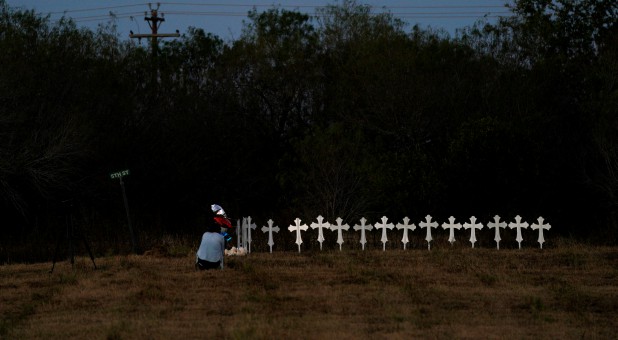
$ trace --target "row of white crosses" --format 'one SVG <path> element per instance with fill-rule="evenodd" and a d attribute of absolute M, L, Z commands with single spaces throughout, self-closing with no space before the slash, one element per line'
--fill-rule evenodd
<path fill-rule="evenodd" d="M 379 222 L 374 225 L 368 224 L 364 217 L 360 219 L 360 224 L 352 226 L 354 230 L 361 232 L 360 242 L 364 251 L 366 242 L 366 231 L 377 230 L 381 229 L 382 234 L 381 239 L 383 250 L 386 250 L 386 243 L 388 242 L 387 231 L 396 228 L 403 231 L 402 241 L 404 250 L 409 242 L 409 230 L 415 231 L 417 227 L 414 223 L 410 224 L 410 220 L 407 216 L 403 218 L 403 223 L 394 224 L 388 222 L 388 218 L 384 216 Z M 523 239 L 521 230 L 529 227 L 534 230 L 538 230 L 538 240 L 541 250 L 545 241 L 543 231 L 551 228 L 550 224 L 544 224 L 544 217 L 539 217 L 536 223 L 530 225 L 526 222 L 522 222 L 519 215 L 515 217 L 515 221 L 508 224 L 500 221 L 501 217 L 496 215 L 492 222 L 487 223 L 487 228 L 495 230 L 495 239 L 497 250 L 501 241 L 500 228 L 516 229 L 516 239 L 520 250 Z M 293 225 L 288 226 L 288 231 L 296 233 L 296 242 L 300 253 L 302 241 L 302 231 L 306 231 L 310 227 L 318 230 L 318 241 L 322 251 L 322 244 L 325 239 L 323 229 L 329 229 L 337 232 L 337 242 L 341 249 L 344 242 L 342 232 L 350 229 L 349 224 L 342 224 L 343 220 L 338 217 L 335 225 L 325 221 L 322 216 L 317 216 L 317 223 L 312 223 L 308 226 L 301 223 L 300 219 L 296 218 Z M 485 227 L 482 223 L 478 223 L 476 217 L 472 216 L 469 221 L 463 224 L 455 223 L 455 219 L 452 215 L 447 222 L 441 224 L 442 229 L 450 231 L 448 240 L 452 245 L 455 241 L 455 229 L 459 230 L 463 227 L 470 230 L 470 241 L 473 249 L 476 242 L 476 230 L 480 230 Z M 251 223 L 251 217 L 243 218 L 242 226 L 238 224 L 240 231 L 237 245 L 241 246 L 241 234 L 242 236 L 242 246 L 250 252 L 251 244 L 251 230 L 256 228 L 256 225 Z M 429 251 L 431 249 L 432 233 L 432 228 L 438 228 L 440 224 L 432 220 L 432 216 L 428 215 L 418 224 L 420 229 L 426 229 L 426 239 Z M 272 254 L 273 238 L 273 232 L 279 232 L 279 227 L 273 226 L 274 222 L 269 220 L 268 225 L 261 228 L 264 233 L 268 233 L 268 244 Z"/>
<path fill-rule="evenodd" d="M 360 242 L 364 251 L 367 241 L 365 232 L 371 230 L 375 227 L 376 230 L 382 229 L 382 249 L 386 251 L 386 242 L 388 242 L 387 229 L 396 228 L 403 231 L 403 236 L 401 240 L 404 250 L 409 242 L 408 235 L 408 230 L 416 231 L 416 226 L 413 222 L 411 225 L 409 217 L 404 217 L 403 222 L 396 225 L 392 223 L 388 223 L 388 219 L 385 215 L 381 220 L 373 226 L 367 223 L 367 219 L 361 217 L 359 225 L 355 225 L 353 229 L 361 232 Z M 470 221 L 463 224 L 455 223 L 455 219 L 452 215 L 447 222 L 441 224 L 443 230 L 449 230 L 449 236 L 448 240 L 452 245 L 455 241 L 455 229 L 470 229 L 470 241 L 473 249 L 476 242 L 476 231 L 483 229 L 484 225 L 477 222 L 476 217 L 470 217 Z M 516 239 L 520 250 L 523 239 L 520 230 L 528 228 L 529 224 L 521 221 L 521 217 L 517 215 L 514 222 L 508 223 L 504 222 L 500 222 L 500 216 L 496 215 L 492 222 L 487 223 L 487 228 L 495 230 L 496 249 L 500 249 L 500 228 L 506 229 L 507 225 L 510 229 L 515 229 L 517 233 Z M 323 216 L 318 216 L 317 222 L 310 225 L 312 229 L 318 229 L 318 240 L 321 250 L 324 237 L 323 229 L 329 229 L 333 231 L 337 231 L 337 241 L 340 250 L 343 243 L 343 238 L 342 231 L 351 228 L 346 224 L 342 224 L 343 220 L 337 217 L 337 224 L 332 224 L 325 222 Z M 419 228 L 426 229 L 425 241 L 427 241 L 427 249 L 431 249 L 431 242 L 433 238 L 431 234 L 431 229 L 440 226 L 439 222 L 432 221 L 431 215 L 426 215 L 425 220 L 419 223 Z M 303 242 L 301 232 L 305 231 L 309 228 L 306 224 L 302 224 L 300 219 L 296 218 L 293 225 L 288 226 L 289 232 L 296 232 L 296 243 L 300 252 L 300 247 Z M 552 226 L 544 223 L 543 217 L 538 217 L 537 223 L 533 223 L 530 228 L 539 232 L 538 242 L 542 250 L 545 239 L 543 235 L 543 230 L 549 230 Z M 269 223 L 270 228 L 263 227 L 262 232 L 269 232 L 269 243 L 272 253 L 272 219 Z"/>

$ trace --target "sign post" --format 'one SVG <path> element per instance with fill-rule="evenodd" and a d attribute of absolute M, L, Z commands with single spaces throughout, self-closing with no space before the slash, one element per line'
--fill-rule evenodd
<path fill-rule="evenodd" d="M 130 173 L 128 169 L 116 172 L 110 174 L 110 179 L 114 179 L 118 178 L 122 191 L 127 218 L 129 231 L 130 233 L 132 248 L 133 253 L 137 254 L 136 238 L 132 227 L 127 197 L 126 194 L 125 186 L 123 181 L 123 177 L 129 175 Z"/>

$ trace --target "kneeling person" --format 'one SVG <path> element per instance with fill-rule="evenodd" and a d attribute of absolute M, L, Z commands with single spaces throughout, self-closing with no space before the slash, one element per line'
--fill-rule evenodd
<path fill-rule="evenodd" d="M 223 269 L 223 263 L 225 247 L 225 241 L 223 236 L 219 232 L 220 228 L 211 225 L 203 235 L 200 246 L 197 252 L 197 257 L 196 268 L 201 270 L 214 269 Z"/>

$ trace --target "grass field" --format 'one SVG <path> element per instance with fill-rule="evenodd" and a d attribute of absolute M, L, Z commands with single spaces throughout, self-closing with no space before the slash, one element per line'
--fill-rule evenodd
<path fill-rule="evenodd" d="M 546 249 L 473 249 L 462 247 L 426 250 L 317 251 L 305 252 L 253 253 L 246 257 L 227 258 L 227 269 L 220 271 L 196 272 L 193 266 L 194 254 L 177 256 L 149 255 L 114 256 L 95 259 L 98 269 L 94 270 L 89 258 L 77 257 L 74 269 L 66 259 L 57 263 L 53 274 L 48 273 L 52 263 L 0 265 L 0 338 L 176 339 L 201 338 L 258 339 L 319 338 L 323 339 L 384 338 L 496 338 L 572 339 L 576 338 L 609 339 L 618 337 L 618 249 L 569 244 Z"/>

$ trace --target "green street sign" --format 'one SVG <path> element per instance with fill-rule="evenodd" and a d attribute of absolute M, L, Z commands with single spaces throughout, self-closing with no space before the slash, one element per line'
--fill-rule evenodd
<path fill-rule="evenodd" d="M 128 170 L 124 170 L 116 172 L 110 174 L 110 178 L 113 179 L 120 178 L 126 176 L 130 174 L 129 170 L 127 169 Z"/>

